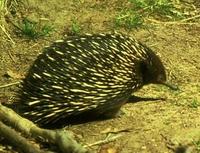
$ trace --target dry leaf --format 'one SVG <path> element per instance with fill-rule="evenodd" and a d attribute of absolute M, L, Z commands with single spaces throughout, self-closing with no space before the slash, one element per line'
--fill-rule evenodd
<path fill-rule="evenodd" d="M 21 74 L 14 72 L 10 70 L 8 70 L 5 75 L 5 76 L 15 79 L 21 79 L 25 77 Z"/>

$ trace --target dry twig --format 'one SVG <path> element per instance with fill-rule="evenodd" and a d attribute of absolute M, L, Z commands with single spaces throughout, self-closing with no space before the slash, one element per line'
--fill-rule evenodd
<path fill-rule="evenodd" d="M 15 44 L 15 43 L 11 37 L 9 33 L 8 33 L 3 25 L 0 25 L 0 27 L 2 30 L 12 43 L 14 46 Z"/>
<path fill-rule="evenodd" d="M 88 147 L 86 148 L 94 146 L 108 143 L 114 141 L 120 137 L 122 137 L 122 134 L 120 134 L 114 135 L 114 136 L 109 134 L 104 140 L 102 140 L 95 142 L 94 143 L 85 145 L 84 147 Z"/>
<path fill-rule="evenodd" d="M 169 24 L 167 25 L 171 24 L 184 25 L 189 25 L 200 24 L 199 22 L 187 22 L 198 18 L 200 18 L 200 15 L 198 15 L 188 18 L 178 21 L 174 21 L 164 22 L 153 19 L 147 19 L 147 20 L 156 24 L 167 24 L 165 25 Z"/>
<path fill-rule="evenodd" d="M 3 85 L 0 86 L 0 89 L 3 88 L 9 87 L 15 85 L 20 84 L 20 81 L 16 81 L 18 82 L 15 82 Z"/>

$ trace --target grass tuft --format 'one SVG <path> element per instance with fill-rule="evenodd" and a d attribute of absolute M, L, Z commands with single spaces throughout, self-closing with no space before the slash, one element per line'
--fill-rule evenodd
<path fill-rule="evenodd" d="M 196 141 L 193 141 L 193 143 L 198 153 L 199 151 L 200 153 L 200 140 Z"/>
<path fill-rule="evenodd" d="M 26 18 L 24 19 L 23 19 L 21 23 L 17 25 L 15 25 L 18 29 L 17 33 L 18 35 L 27 37 L 31 39 L 37 39 L 41 37 L 49 36 L 52 31 L 53 33 L 54 27 L 48 24 L 42 24 L 37 22 L 31 21 Z"/>
<path fill-rule="evenodd" d="M 81 29 L 80 25 L 77 20 L 78 19 L 73 18 L 72 20 L 71 31 L 72 35 L 76 35 L 80 33 Z"/>
<path fill-rule="evenodd" d="M 130 7 L 123 10 L 116 15 L 115 19 L 115 23 L 116 27 L 123 27 L 127 29 L 137 28 L 140 27 L 145 26 L 144 24 L 145 18 L 153 17 L 154 18 L 161 18 L 165 20 L 168 20 L 184 18 L 184 16 L 182 12 L 177 9 L 174 5 L 171 0 L 129 0 L 130 4 L 131 4 Z"/>
<path fill-rule="evenodd" d="M 125 27 L 127 29 L 137 28 L 142 26 L 144 21 L 143 20 L 142 16 L 131 11 L 121 11 L 123 12 L 119 13 L 115 19 L 115 25 L 118 27 Z"/>
<path fill-rule="evenodd" d="M 193 101 L 188 105 L 190 108 L 198 108 L 200 106 L 200 102 L 196 99 L 191 100 Z"/>

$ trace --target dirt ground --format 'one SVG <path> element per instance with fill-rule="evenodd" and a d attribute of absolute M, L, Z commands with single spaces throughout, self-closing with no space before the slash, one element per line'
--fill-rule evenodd
<path fill-rule="evenodd" d="M 106 139 L 105 131 L 114 131 L 127 130 L 127 132 L 120 132 L 121 137 L 112 142 L 91 147 L 90 149 L 100 153 L 104 148 L 109 148 L 117 153 L 169 153 L 174 152 L 170 145 L 172 140 L 176 140 L 178 142 L 185 143 L 190 139 L 194 142 L 198 142 L 195 138 L 200 135 L 200 70 L 200 20 L 197 20 L 198 24 L 178 24 L 180 23 L 167 24 L 157 23 L 153 28 L 132 30 L 128 31 L 120 27 L 117 31 L 125 33 L 136 38 L 149 46 L 160 55 L 168 74 L 168 80 L 179 87 L 180 91 L 172 91 L 166 87 L 155 85 L 146 86 L 135 94 L 145 97 L 161 97 L 167 100 L 151 101 L 147 102 L 131 103 L 124 105 L 122 110 L 125 114 L 120 117 L 103 121 L 98 121 L 77 125 L 67 127 L 78 135 L 85 144 L 91 144 L 100 140 Z M 8 21 L 6 27 L 12 38 L 15 43 L 14 45 L 0 29 L 1 40 L 0 38 L 0 85 L 4 85 L 10 83 L 18 81 L 20 77 L 17 77 L 16 74 L 23 76 L 41 51 L 43 47 L 58 39 L 61 39 L 70 29 L 72 21 L 75 17 L 81 26 L 81 33 L 88 33 L 111 32 L 116 30 L 113 25 L 113 19 L 120 8 L 126 5 L 126 1 L 108 0 L 102 1 L 98 0 L 94 1 L 90 0 L 73 0 L 63 1 L 49 0 L 48 2 L 40 0 L 35 0 L 27 7 L 22 7 L 19 3 L 18 10 L 15 16 L 9 16 L 9 20 L 16 21 L 26 16 L 36 21 L 42 18 L 48 19 L 55 27 L 53 34 L 48 37 L 32 40 L 26 38 L 20 37 L 15 34 L 13 25 Z M 4 88 L 0 88 L 0 99 L 1 103 L 12 102 L 16 99 L 19 85 Z M 0 145 L 0 152 L 12 152 L 11 148 Z M 195 146 L 196 152 L 200 151 L 200 144 Z M 10 72 L 15 74 L 15 77 L 9 76 Z M 196 7 L 200 9 L 198 4 Z"/>

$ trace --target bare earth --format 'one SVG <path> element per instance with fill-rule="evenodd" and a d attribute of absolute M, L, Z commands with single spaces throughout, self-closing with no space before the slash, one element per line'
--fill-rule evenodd
<path fill-rule="evenodd" d="M 135 94 L 145 97 L 161 97 L 167 100 L 164 100 L 134 103 L 125 104 L 122 110 L 125 114 L 120 117 L 103 121 L 98 121 L 69 127 L 69 129 L 75 132 L 84 144 L 91 144 L 95 142 L 106 138 L 105 131 L 117 131 L 129 129 L 127 132 L 119 132 L 122 136 L 112 142 L 91 147 L 91 150 L 99 151 L 103 149 L 108 148 L 114 152 L 119 153 L 169 153 L 173 152 L 170 145 L 170 141 L 174 139 L 181 143 L 185 143 L 190 139 L 195 139 L 197 136 L 196 131 L 200 135 L 200 71 L 200 22 L 198 19 L 199 24 L 190 25 L 172 24 L 157 24 L 152 28 L 127 31 L 121 28 L 117 30 L 132 36 L 151 47 L 153 50 L 159 54 L 166 67 L 169 81 L 179 86 L 180 91 L 174 91 L 162 86 L 148 85 Z M 41 18 L 46 18 L 53 24 L 56 29 L 51 36 L 35 40 L 30 40 L 18 37 L 13 31 L 14 27 L 8 22 L 7 29 L 16 45 L 12 45 L 7 36 L 0 30 L 1 37 L 0 42 L 0 85 L 11 83 L 19 80 L 16 74 L 23 75 L 27 72 L 29 67 L 45 45 L 49 45 L 53 40 L 62 39 L 64 35 L 69 31 L 72 23 L 72 19 L 75 17 L 81 26 L 81 33 L 88 33 L 111 32 L 115 30 L 113 26 L 113 19 L 118 11 L 117 9 L 126 5 L 126 1 L 109 0 L 101 1 L 98 0 L 94 1 L 90 0 L 76 1 L 71 0 L 63 1 L 49 0 L 48 2 L 39 0 L 35 0 L 28 8 L 21 7 L 16 16 L 11 18 L 14 22 L 25 16 L 37 21 Z M 0 89 L 0 102 L 12 102 L 17 98 L 18 86 L 13 86 Z M 0 145 L 0 152 L 12 152 L 7 149 Z M 14 77 L 8 77 L 4 75 L 10 72 L 15 73 Z"/>

